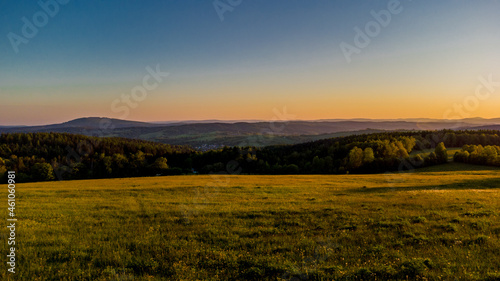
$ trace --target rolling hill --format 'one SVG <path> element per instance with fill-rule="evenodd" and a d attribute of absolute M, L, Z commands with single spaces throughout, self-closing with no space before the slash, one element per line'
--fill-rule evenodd
<path fill-rule="evenodd" d="M 177 145 L 190 145 L 199 149 L 204 150 L 225 146 L 261 146 L 284 144 L 293 144 L 340 136 L 388 131 L 434 130 L 449 129 L 483 129 L 500 128 L 500 119 L 493 119 L 471 118 L 459 120 L 415 119 L 382 120 L 360 119 L 345 120 L 341 119 L 306 121 L 271 122 L 267 121 L 249 121 L 245 122 L 227 121 L 196 121 L 176 122 L 168 124 L 158 122 L 154 123 L 141 122 L 107 118 L 90 117 L 76 119 L 64 123 L 36 126 L 0 127 L 0 133 L 25 132 L 52 132 L 81 134 L 89 136 L 119 137 L 145 140 Z"/>

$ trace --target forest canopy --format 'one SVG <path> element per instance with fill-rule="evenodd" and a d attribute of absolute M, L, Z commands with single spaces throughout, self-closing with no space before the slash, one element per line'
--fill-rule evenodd
<path fill-rule="evenodd" d="M 261 148 L 251 147 L 227 147 L 203 152 L 197 151 L 188 146 L 172 145 L 122 138 L 102 138 L 63 133 L 16 133 L 0 135 L 0 176 L 11 170 L 17 171 L 20 181 L 39 181 L 123 177 L 167 175 L 223 173 L 264 174 L 321 174 L 376 173 L 411 169 L 446 163 L 448 159 L 446 148 L 463 148 L 453 156 L 453 161 L 487 165 L 500 165 L 500 138 L 497 131 L 492 130 L 476 131 L 462 131 L 442 130 L 440 131 L 416 131 L 377 133 L 334 138 L 293 145 L 270 146 Z"/>

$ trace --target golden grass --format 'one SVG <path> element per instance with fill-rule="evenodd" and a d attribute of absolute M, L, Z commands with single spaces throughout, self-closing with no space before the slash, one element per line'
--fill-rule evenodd
<path fill-rule="evenodd" d="M 232 176 L 222 175 L 111 179 L 18 184 L 18 248 L 20 256 L 16 280 L 333 280 L 415 280 L 425 278 L 432 280 L 455 278 L 466 280 L 496 280 L 500 265 L 499 216 L 500 170 L 457 164 L 448 164 L 441 167 L 411 173 L 368 175 Z M 4 271 L 0 275 L 6 281 L 9 275 Z"/>

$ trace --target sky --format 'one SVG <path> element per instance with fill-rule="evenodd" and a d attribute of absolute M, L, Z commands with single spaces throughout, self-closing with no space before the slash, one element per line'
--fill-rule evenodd
<path fill-rule="evenodd" d="M 434 118 L 499 117 L 500 93 L 500 38 L 498 34 L 500 1 L 438 1 L 398 0 L 376 1 L 249 0 L 169 1 L 164 0 L 118 1 L 49 0 L 31 1 L 20 0 L 0 2 L 0 125 L 35 125 L 65 122 L 76 118 L 95 116 L 144 121 L 195 120 L 213 119 L 230 120 L 252 120 L 364 118 Z"/>

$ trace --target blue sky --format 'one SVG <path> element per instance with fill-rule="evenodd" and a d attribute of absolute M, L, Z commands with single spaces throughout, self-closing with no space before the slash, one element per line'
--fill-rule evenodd
<path fill-rule="evenodd" d="M 338 118 L 391 118 L 424 117 L 441 118 L 446 111 L 473 94 L 478 84 L 478 77 L 492 75 L 500 81 L 500 57 L 498 52 L 499 1 L 400 1 L 401 13 L 391 15 L 391 22 L 371 39 L 371 43 L 347 61 L 339 46 L 343 42 L 354 44 L 355 26 L 363 29 L 368 22 L 373 21 L 372 11 L 386 10 L 390 1 L 298 1 L 244 0 L 225 14 L 222 22 L 212 1 L 81 1 L 73 0 L 64 5 L 58 3 L 59 9 L 27 44 L 20 44 L 16 54 L 8 36 L 11 32 L 22 36 L 23 16 L 33 22 L 33 15 L 43 10 L 36 1 L 10 1 L 0 4 L 0 99 L 0 125 L 54 123 L 85 116 L 103 116 L 148 121 L 199 119 L 272 119 L 274 108 L 285 108 L 299 119 Z M 127 95 L 147 74 L 146 67 L 157 66 L 171 74 L 126 114 L 111 110 L 111 104 L 123 94 Z M 467 113 L 472 116 L 495 117 L 500 89 Z"/>

